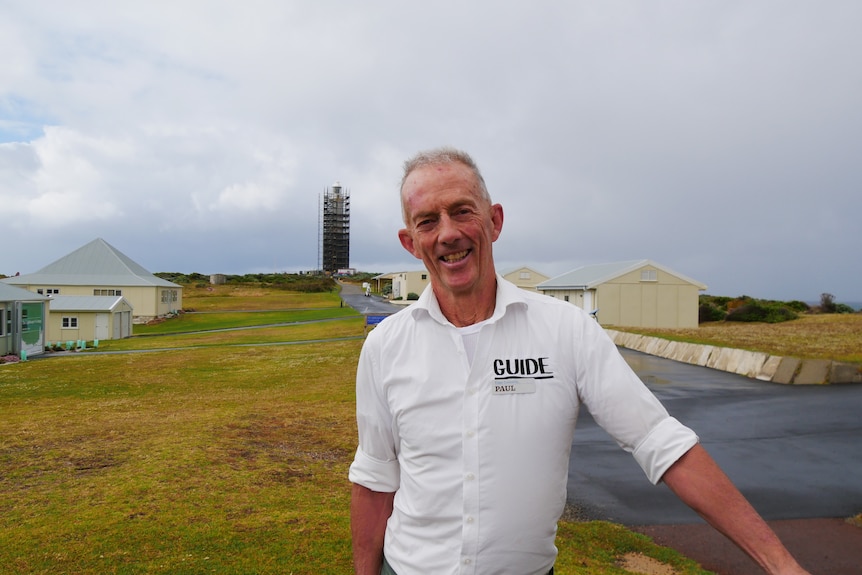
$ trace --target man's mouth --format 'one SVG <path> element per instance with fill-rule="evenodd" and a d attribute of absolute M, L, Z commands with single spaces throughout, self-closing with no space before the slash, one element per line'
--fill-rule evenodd
<path fill-rule="evenodd" d="M 444 255 L 440 258 L 444 261 L 448 263 L 454 263 L 463 259 L 469 254 L 470 250 L 465 250 L 460 252 Z"/>

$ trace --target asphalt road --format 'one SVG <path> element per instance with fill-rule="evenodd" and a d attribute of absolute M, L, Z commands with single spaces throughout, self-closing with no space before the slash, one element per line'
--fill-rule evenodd
<path fill-rule="evenodd" d="M 390 303 L 385 299 L 374 295 L 369 296 L 365 296 L 363 290 L 358 286 L 354 284 L 338 282 L 341 287 L 340 296 L 345 303 L 363 315 L 390 315 L 404 308 Z"/>
<path fill-rule="evenodd" d="M 705 447 L 766 520 L 839 517 L 845 518 L 862 512 L 862 385 L 818 386 L 790 386 L 763 382 L 706 368 L 679 363 L 623 349 L 623 356 L 675 417 L 696 431 Z M 679 501 L 664 485 L 652 486 L 635 462 L 583 410 L 575 434 L 569 476 L 569 501 L 588 518 L 605 519 L 628 525 L 684 524 L 701 522 L 700 517 Z"/>

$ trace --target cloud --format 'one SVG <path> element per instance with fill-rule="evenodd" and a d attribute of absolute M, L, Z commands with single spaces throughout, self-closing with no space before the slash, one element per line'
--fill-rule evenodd
<path fill-rule="evenodd" d="M 320 193 L 338 179 L 352 193 L 351 260 L 358 267 L 411 269 L 419 264 L 397 242 L 400 214 L 397 191 L 402 161 L 419 149 L 446 144 L 467 148 L 479 162 L 495 200 L 503 203 L 507 220 L 495 250 L 499 261 L 559 273 L 586 263 L 648 257 L 710 285 L 717 293 L 817 299 L 821 291 L 862 300 L 849 260 L 862 237 L 854 218 L 862 206 L 858 192 L 862 178 L 854 152 L 862 145 L 862 76 L 855 61 L 862 42 L 855 28 L 862 8 L 850 0 L 820 5 L 791 1 L 636 4 L 617 2 L 444 2 L 429 6 L 394 1 L 305 3 L 255 0 L 241 4 L 195 1 L 114 7 L 97 2 L 43 1 L 6 5 L 0 28 L 0 49 L 10 57 L 0 72 L 0 196 L 15 233 L 28 235 L 28 251 L 0 260 L 2 272 L 34 270 L 99 236 L 153 270 L 224 272 L 309 269 L 317 266 Z"/>

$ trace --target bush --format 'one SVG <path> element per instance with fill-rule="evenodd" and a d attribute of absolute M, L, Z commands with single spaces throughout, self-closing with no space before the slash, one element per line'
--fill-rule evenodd
<path fill-rule="evenodd" d="M 708 304 L 700 304 L 699 311 L 698 322 L 700 323 L 718 321 L 724 320 L 727 315 L 726 311 L 714 305 L 706 303 Z"/>
<path fill-rule="evenodd" d="M 413 292 L 409 292 L 407 296 L 407 300 L 409 301 L 413 300 L 414 301 L 419 299 L 419 295 Z"/>
<path fill-rule="evenodd" d="M 806 303 L 798 300 L 794 300 L 785 303 L 786 307 L 796 312 L 800 313 L 804 313 L 810 311 L 810 306 Z"/>
<path fill-rule="evenodd" d="M 821 295 L 820 308 L 822 313 L 835 313 L 836 307 L 834 300 L 835 296 L 830 293 L 822 293 Z"/>
<path fill-rule="evenodd" d="M 792 320 L 798 318 L 798 314 L 794 311 L 780 303 L 770 303 L 754 301 L 750 301 L 734 309 L 727 314 L 726 321 L 754 322 L 777 323 Z"/>

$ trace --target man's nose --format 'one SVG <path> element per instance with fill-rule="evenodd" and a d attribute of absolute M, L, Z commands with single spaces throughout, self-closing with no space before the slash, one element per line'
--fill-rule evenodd
<path fill-rule="evenodd" d="M 438 241 L 445 244 L 450 244 L 460 238 L 461 232 L 459 227 L 456 222 L 447 215 L 443 215 L 438 224 Z"/>

